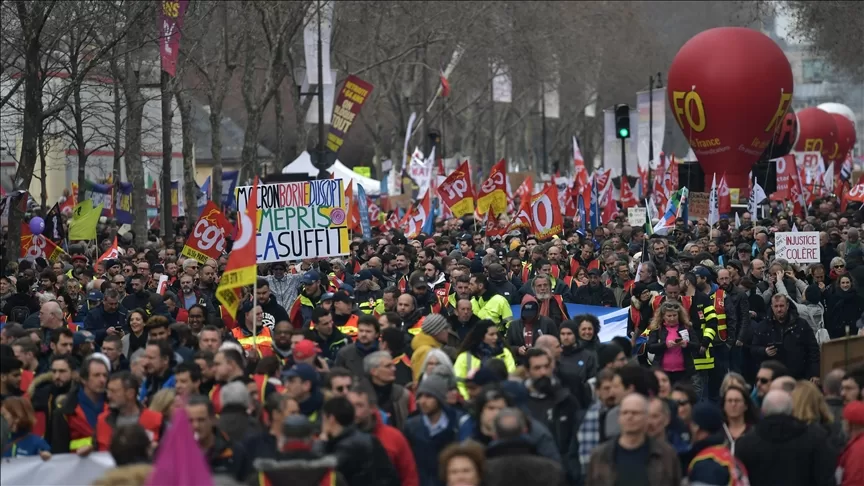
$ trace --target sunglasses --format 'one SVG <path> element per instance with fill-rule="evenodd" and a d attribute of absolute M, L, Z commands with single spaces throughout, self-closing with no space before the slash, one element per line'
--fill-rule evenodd
<path fill-rule="evenodd" d="M 832 267 L 836 269 L 839 268 L 845 268 L 845 265 L 841 264 L 842 265 L 835 265 Z"/>
<path fill-rule="evenodd" d="M 767 384 L 771 382 L 771 380 L 767 378 L 761 377 L 757 378 L 757 380 L 758 384 Z"/>

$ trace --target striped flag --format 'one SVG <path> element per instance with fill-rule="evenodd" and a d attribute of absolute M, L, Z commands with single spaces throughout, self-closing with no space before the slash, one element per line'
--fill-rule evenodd
<path fill-rule="evenodd" d="M 665 213 L 653 228 L 653 232 L 659 234 L 663 235 L 667 234 L 670 229 L 674 228 L 676 222 L 681 216 L 682 206 L 682 202 L 686 201 L 689 195 L 689 190 L 685 187 L 673 193 L 667 205 Z"/>
<path fill-rule="evenodd" d="M 240 303 L 241 289 L 246 286 L 255 285 L 257 276 L 256 258 L 257 208 L 258 177 L 256 176 L 253 183 L 245 210 L 238 218 L 238 235 L 235 241 L 224 272 L 220 280 L 216 293 L 218 298 L 229 312 L 232 317 L 236 317 Z"/>

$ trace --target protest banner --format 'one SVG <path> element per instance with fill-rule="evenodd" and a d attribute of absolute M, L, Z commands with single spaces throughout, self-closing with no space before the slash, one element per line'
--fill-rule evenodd
<path fill-rule="evenodd" d="M 647 219 L 647 208 L 642 208 L 637 207 L 633 208 L 628 208 L 628 220 L 629 224 L 633 227 L 640 227 L 644 225 Z"/>
<path fill-rule="evenodd" d="M 267 184 L 259 186 L 257 201 L 258 212 L 257 221 L 258 235 L 256 247 L 257 263 L 339 256 L 349 254 L 349 236 L 345 187 L 342 179 L 325 179 L 311 181 Z M 248 202 L 251 185 L 237 188 L 238 211 L 244 211 Z"/>
<path fill-rule="evenodd" d="M 373 89 L 372 85 L 351 74 L 346 80 L 343 87 L 334 103 L 330 130 L 327 139 L 327 150 L 337 154 L 344 142 L 344 138 L 351 127 L 365 102 Z"/>
<path fill-rule="evenodd" d="M 710 205 L 709 201 L 710 199 L 710 194 L 703 192 L 689 192 L 689 218 L 691 219 L 708 218 Z"/>
<path fill-rule="evenodd" d="M 85 457 L 81 457 L 76 454 L 54 454 L 48 462 L 43 460 L 38 456 L 4 458 L 0 478 L 0 485 L 29 486 L 47 486 L 77 484 L 90 484 L 100 478 L 110 469 L 115 468 L 115 463 L 110 453 L 106 452 L 94 452 Z"/>
<path fill-rule="evenodd" d="M 214 202 L 209 200 L 201 212 L 201 214 L 192 231 L 187 239 L 181 254 L 194 259 L 203 265 L 208 259 L 218 259 L 226 249 L 226 237 L 233 235 L 233 228 Z"/>
<path fill-rule="evenodd" d="M 820 261 L 819 240 L 819 232 L 780 232 L 775 234 L 775 259 L 784 259 L 792 263 L 817 263 Z"/>

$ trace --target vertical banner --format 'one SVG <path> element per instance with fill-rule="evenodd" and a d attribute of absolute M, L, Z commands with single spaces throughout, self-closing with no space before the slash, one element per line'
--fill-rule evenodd
<path fill-rule="evenodd" d="M 256 248 L 257 262 L 261 263 L 337 256 L 349 254 L 348 210 L 343 179 L 324 179 L 311 181 L 267 184 L 258 186 L 258 212 Z M 251 185 L 237 188 L 238 211 L 245 211 L 252 189 Z"/>
<path fill-rule="evenodd" d="M 351 74 L 346 80 L 333 106 L 332 121 L 327 139 L 327 149 L 334 154 L 338 152 L 344 142 L 345 136 L 359 114 L 363 105 L 373 90 L 372 85 Z"/>
<path fill-rule="evenodd" d="M 637 154 L 639 163 L 645 167 L 649 167 L 649 148 L 650 140 L 653 139 L 653 153 L 656 159 L 662 150 L 665 128 L 666 94 L 665 89 L 653 89 L 653 95 L 650 91 L 637 92 L 637 110 L 638 114 L 637 121 L 638 129 Z M 649 134 L 649 125 L 653 120 L 653 133 Z M 631 117 L 631 124 L 634 119 Z"/>
<path fill-rule="evenodd" d="M 492 98 L 494 102 L 507 103 L 512 103 L 512 81 L 510 75 L 508 66 L 506 64 L 493 61 L 491 64 L 491 70 L 493 75 L 492 82 Z"/>
<path fill-rule="evenodd" d="M 132 213 L 132 184 L 121 182 L 118 187 L 116 200 L 115 215 L 119 224 L 132 224 L 134 221 L 134 217 Z"/>
<path fill-rule="evenodd" d="M 176 66 L 179 53 L 179 47 L 183 22 L 183 18 L 188 4 L 188 0 L 162 0 L 159 15 L 159 21 L 161 33 L 159 45 L 162 70 L 174 77 L 176 73 Z"/>
<path fill-rule="evenodd" d="M 357 186 L 357 193 L 358 195 L 357 202 L 360 218 L 360 225 L 362 230 L 363 238 L 367 240 L 372 238 L 371 232 L 370 213 L 368 202 L 365 190 L 362 185 L 358 183 Z"/>
<path fill-rule="evenodd" d="M 180 180 L 172 180 L 170 192 L 172 217 L 175 218 L 185 216 L 185 212 L 183 196 L 182 192 L 180 190 Z"/>
<path fill-rule="evenodd" d="M 225 171 L 222 175 L 222 205 L 227 208 L 231 209 L 235 209 L 236 207 L 235 193 L 239 177 L 239 171 Z"/>
<path fill-rule="evenodd" d="M 330 50 L 333 27 L 334 1 L 330 0 L 322 2 L 310 2 L 304 21 L 304 30 L 303 35 L 306 66 L 306 82 L 311 85 L 318 85 L 318 37 L 319 15 L 320 19 L 322 52 L 323 84 L 335 84 L 335 80 L 331 78 L 331 68 Z"/>

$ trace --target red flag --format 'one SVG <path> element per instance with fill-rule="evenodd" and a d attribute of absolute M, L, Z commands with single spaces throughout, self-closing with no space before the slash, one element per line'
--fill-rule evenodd
<path fill-rule="evenodd" d="M 447 98 L 450 94 L 450 87 L 449 82 L 443 71 L 440 73 L 441 91 L 441 96 Z"/>
<path fill-rule="evenodd" d="M 650 167 L 643 167 L 643 165 L 637 163 L 637 169 L 639 180 L 639 185 L 642 196 L 647 195 L 648 191 L 648 183 L 649 179 Z M 622 203 L 623 201 L 623 193 L 622 195 Z M 629 187 L 629 181 L 628 183 L 628 189 Z"/>
<path fill-rule="evenodd" d="M 628 178 L 624 175 L 621 179 L 621 190 L 620 199 L 622 207 L 625 211 L 631 207 L 637 207 L 639 204 L 637 199 L 631 188 Z"/>
<path fill-rule="evenodd" d="M 348 212 L 349 218 L 348 227 L 349 231 L 359 232 L 363 230 L 361 229 L 360 222 L 359 205 L 356 203 L 353 192 L 353 180 L 350 180 L 347 188 L 345 191 L 345 198 L 348 205 Z"/>
<path fill-rule="evenodd" d="M 529 196 L 521 199 L 519 211 L 516 216 L 511 222 L 507 229 L 508 232 L 525 228 L 530 230 L 531 226 L 531 197 Z"/>
<path fill-rule="evenodd" d="M 431 204 L 430 191 L 427 191 L 421 203 L 416 205 L 406 216 L 410 215 L 407 221 L 407 225 L 406 238 L 413 239 L 417 238 L 422 230 L 423 225 L 426 220 L 431 214 Z"/>
<path fill-rule="evenodd" d="M 239 306 L 242 287 L 255 284 L 257 279 L 256 260 L 258 213 L 258 177 L 256 176 L 249 194 L 249 198 L 244 211 L 240 212 L 238 222 L 238 235 L 235 241 L 223 274 L 219 283 L 216 294 L 232 317 L 236 317 Z"/>
<path fill-rule="evenodd" d="M 541 240 L 549 238 L 562 232 L 563 230 L 562 212 L 558 200 L 557 187 L 553 184 L 548 184 L 541 192 L 533 196 L 530 216 L 531 226 L 531 231 L 537 238 Z"/>
<path fill-rule="evenodd" d="M 530 199 L 533 193 L 533 181 L 530 175 L 525 178 L 516 191 L 516 196 L 521 199 L 519 200 Z"/>
<path fill-rule="evenodd" d="M 499 226 L 498 221 L 498 217 L 495 215 L 494 210 L 490 209 L 491 210 L 487 213 L 487 217 L 485 225 L 485 233 L 486 237 L 503 236 L 505 230 Z"/>
<path fill-rule="evenodd" d="M 97 263 L 109 259 L 115 259 L 120 256 L 120 252 L 118 246 L 117 238 L 115 234 L 115 236 L 112 245 L 97 259 Z"/>
<path fill-rule="evenodd" d="M 585 166 L 583 157 L 575 136 L 573 138 L 573 144 L 575 175 L 575 183 L 578 184 L 584 185 L 588 183 L 588 174 Z"/>
<path fill-rule="evenodd" d="M 20 257 L 25 258 L 32 257 L 33 259 L 41 257 L 53 263 L 65 253 L 56 243 L 42 235 L 33 235 L 33 234 L 28 224 L 22 223 L 21 228 L 21 236 Z"/>
<path fill-rule="evenodd" d="M 474 212 L 474 192 L 471 183 L 467 161 L 465 161 L 438 186 L 438 195 L 440 199 L 452 212 L 455 217 L 460 217 Z"/>
<path fill-rule="evenodd" d="M 847 193 L 845 194 L 844 201 L 851 201 L 864 202 L 864 184 L 859 183 L 851 187 Z"/>
<path fill-rule="evenodd" d="M 481 215 L 486 213 L 491 206 L 499 215 L 506 210 L 506 164 L 503 158 L 491 168 L 489 177 L 484 182 L 477 192 L 477 203 L 478 211 Z"/>
<path fill-rule="evenodd" d="M 234 228 L 213 201 L 208 201 L 202 210 L 199 218 L 188 237 L 180 254 L 194 259 L 203 264 L 209 259 L 218 259 L 227 248 L 227 238 L 233 236 Z"/>
<path fill-rule="evenodd" d="M 601 224 L 606 224 L 614 218 L 618 211 L 616 203 L 612 193 L 613 187 L 611 179 L 607 184 L 601 196 L 601 203 L 602 207 L 601 218 Z"/>
<path fill-rule="evenodd" d="M 390 214 L 389 219 L 382 224 L 381 228 L 382 232 L 385 232 L 400 227 L 400 221 L 395 211 Z"/>
<path fill-rule="evenodd" d="M 719 213 L 722 214 L 727 214 L 727 215 L 732 213 L 730 191 L 724 174 L 719 181 L 718 187 Z"/>

